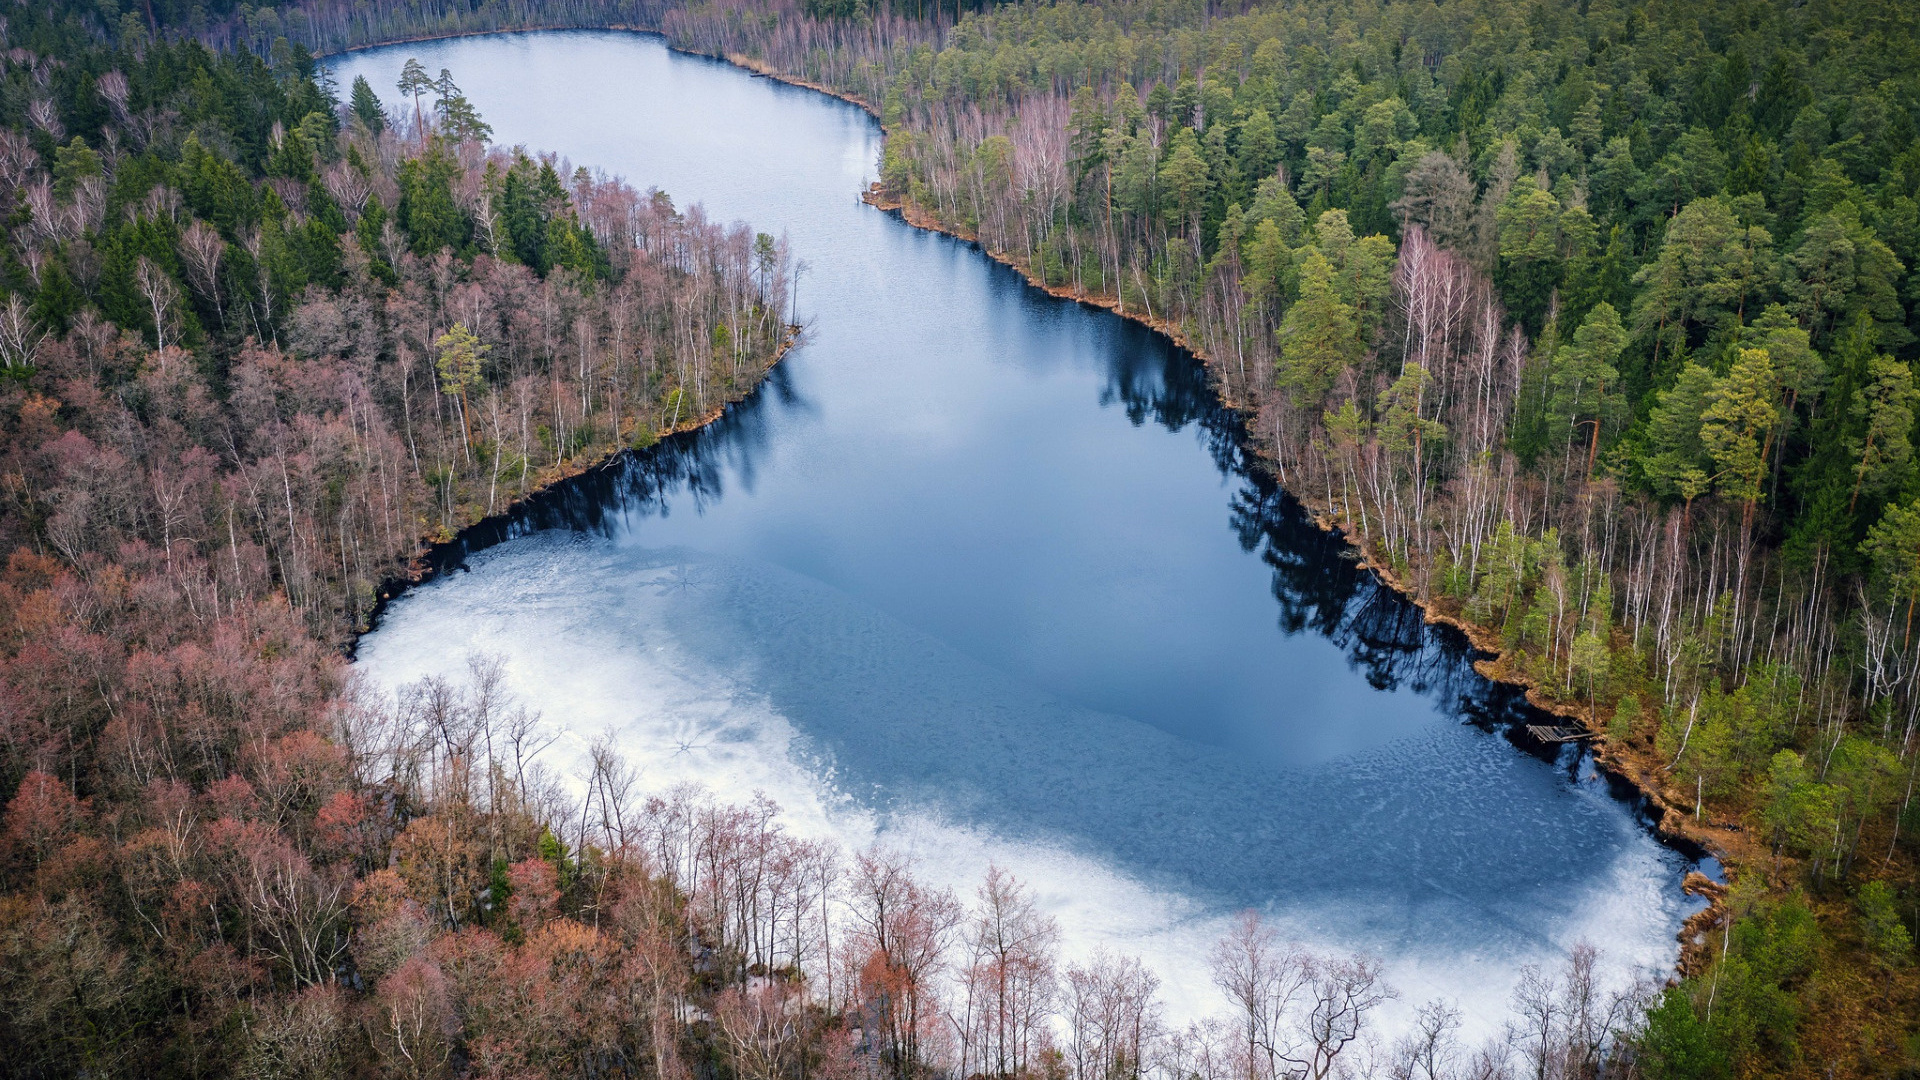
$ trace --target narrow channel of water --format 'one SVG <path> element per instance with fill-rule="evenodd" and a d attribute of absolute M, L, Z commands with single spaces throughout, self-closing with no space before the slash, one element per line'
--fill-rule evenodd
<path fill-rule="evenodd" d="M 991 860 L 1029 880 L 1061 922 L 1071 955 L 1103 946 L 1142 955 L 1160 974 L 1175 1019 L 1213 1009 L 1204 956 L 1231 911 L 1259 906 L 1303 941 L 1382 955 L 1407 1009 L 1438 993 L 1458 1000 L 1486 1032 L 1498 1025 L 1520 964 L 1553 962 L 1580 939 L 1599 945 L 1620 974 L 1672 965 L 1685 867 L 1578 758 L 1547 761 L 1507 737 L 1525 703 L 1473 673 L 1466 646 L 1360 572 L 1282 494 L 1248 476 L 1227 417 L 1191 358 L 1122 319 L 1041 295 L 967 245 L 919 231 L 857 202 L 880 148 L 878 125 L 856 108 L 621 33 L 552 32 L 452 40 L 351 53 L 333 64 L 342 88 L 361 73 L 387 98 L 407 56 L 451 72 L 503 141 L 561 153 L 789 238 L 808 266 L 798 288 L 809 337 L 755 396 L 707 430 L 553 492 L 499 544 L 477 543 L 468 566 L 398 600 L 360 646 L 358 666 L 377 686 L 461 670 L 471 649 L 506 656 L 514 687 L 562 736 L 551 756 L 563 770 L 609 729 L 652 788 L 694 779 L 729 797 L 773 796 L 797 831 L 907 847 L 966 897 Z"/>

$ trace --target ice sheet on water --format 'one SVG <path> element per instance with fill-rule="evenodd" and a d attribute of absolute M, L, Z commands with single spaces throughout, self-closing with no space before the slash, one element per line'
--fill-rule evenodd
<path fill-rule="evenodd" d="M 861 845 L 875 837 L 922 854 L 930 876 L 967 894 L 990 860 L 1029 880 L 1065 928 L 1070 953 L 1103 945 L 1144 955 L 1162 974 L 1176 1016 L 1212 1007 L 1203 958 L 1231 910 L 1259 906 L 1300 940 L 1384 956 L 1407 1005 L 1445 993 L 1492 1023 L 1521 962 L 1551 962 L 1579 939 L 1594 942 L 1624 969 L 1670 965 L 1682 907 L 1675 862 L 1596 781 L 1577 782 L 1481 729 L 1439 719 L 1420 734 L 1316 767 L 1280 771 L 1129 719 L 1066 703 L 816 581 L 763 562 L 545 534 L 505 545 L 396 604 L 361 648 L 361 666 L 376 684 L 390 687 L 428 673 L 457 674 L 473 649 L 506 656 L 513 686 L 563 737 L 552 752 L 563 769 L 608 729 L 651 789 L 693 779 L 732 799 L 763 790 L 781 804 L 793 829 Z"/>

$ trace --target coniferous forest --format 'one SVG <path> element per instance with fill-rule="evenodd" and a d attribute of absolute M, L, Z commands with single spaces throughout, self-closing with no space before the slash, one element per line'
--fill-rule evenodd
<path fill-rule="evenodd" d="M 0 1075 L 595 1075 L 801 1080 L 808 1076 L 1277 1080 L 1283 1077 L 1875 1077 L 1920 1071 L 1920 634 L 1920 30 L 1898 0 L 1381 0 L 875 3 L 868 0 L 102 3 L 10 8 L 0 69 L 0 449 L 6 570 L 0 580 Z M 610 745 L 596 749 L 583 803 L 539 768 L 537 731 L 482 658 L 464 686 L 429 682 L 390 702 L 357 694 L 340 654 L 422 549 L 560 477 L 699 421 L 751 389 L 790 339 L 786 244 L 562 160 L 499 147 L 451 73 L 409 68 L 401 111 L 320 78 L 315 54 L 404 37 L 533 26 L 624 26 L 864 102 L 889 132 L 870 202 L 978 243 L 1044 287 L 1150 322 L 1196 351 L 1276 478 L 1435 615 L 1461 623 L 1538 702 L 1591 726 L 1601 760 L 1650 794 L 1667 830 L 1721 854 L 1730 874 L 1668 985 L 1602 989 L 1587 954 L 1524 981 L 1506 1037 L 1464 1046 L 1444 1002 L 1391 1046 L 1363 1038 L 1386 989 L 1366 958 L 1301 954 L 1249 921 L 1210 958 L 1236 1014 L 1178 1031 L 1158 1023 L 1152 974 L 1124 957 L 1061 967 L 1053 929 L 1020 882 L 995 875 L 965 904 L 878 851 L 852 855 L 786 835 L 769 805 L 724 806 L 693 791 L 645 801 Z"/>

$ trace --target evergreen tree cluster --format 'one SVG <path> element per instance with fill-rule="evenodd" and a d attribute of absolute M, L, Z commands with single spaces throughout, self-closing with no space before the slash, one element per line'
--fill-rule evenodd
<path fill-rule="evenodd" d="M 1609 751 L 1671 804 L 1669 827 L 1722 843 L 1728 827 L 1764 838 L 1759 853 L 1735 856 L 1734 933 L 1651 1016 L 1642 1065 L 1661 1076 L 1755 1075 L 1864 1060 L 1841 1045 L 1864 1025 L 1885 1035 L 1872 1069 L 1910 1067 L 1915 998 L 1909 943 L 1920 922 L 1915 775 L 1919 775 L 1920 415 L 1920 39 L 1904 6 L 1887 0 L 1381 3 L 1327 0 L 1222 9 L 1157 0 L 1007 3 L 932 26 L 907 12 L 816 10 L 808 23 L 742 20 L 697 4 L 667 20 L 683 45 L 744 54 L 875 103 L 889 128 L 877 198 L 969 236 L 1044 283 L 1178 330 L 1211 360 L 1213 376 L 1283 480 L 1431 604 L 1477 623 L 1505 646 L 1501 671 L 1588 715 Z M 1792 964 L 1768 959 L 1768 919 L 1800 925 Z M 1867 977 L 1898 989 L 1866 994 Z"/>

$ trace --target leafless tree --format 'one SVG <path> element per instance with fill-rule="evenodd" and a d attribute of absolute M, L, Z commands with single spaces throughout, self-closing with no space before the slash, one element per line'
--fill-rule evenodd
<path fill-rule="evenodd" d="M 1307 964 L 1308 972 L 1294 1036 L 1280 1057 L 1296 1075 L 1311 1080 L 1324 1080 L 1333 1073 L 1341 1057 L 1363 1037 L 1372 1011 L 1395 993 L 1384 981 L 1379 960 L 1358 955 L 1344 958 L 1312 958 Z"/>
<path fill-rule="evenodd" d="M 181 234 L 180 251 L 190 284 L 201 296 L 215 307 L 216 314 L 224 323 L 224 309 L 219 282 L 220 267 L 228 246 L 217 229 L 205 222 L 195 219 Z"/>
<path fill-rule="evenodd" d="M 145 254 L 137 258 L 135 273 L 136 288 L 147 304 L 149 316 L 153 322 L 157 348 L 165 349 L 177 339 L 175 305 L 178 299 L 178 291 L 171 276 L 157 266 Z"/>
<path fill-rule="evenodd" d="M 1458 1074 L 1460 1050 L 1458 1035 L 1461 1025 L 1461 1015 L 1458 1009 L 1443 999 L 1436 999 L 1421 1006 L 1416 1013 L 1412 1027 L 1396 1043 L 1388 1072 L 1389 1080 L 1453 1080 Z"/>
<path fill-rule="evenodd" d="M 26 369 L 35 365 L 41 345 L 47 339 L 47 332 L 41 328 L 33 317 L 27 304 L 18 293 L 9 295 L 4 306 L 0 308 L 0 365 L 10 370 Z"/>
<path fill-rule="evenodd" d="M 96 88 L 101 97 L 108 105 L 115 122 L 126 129 L 130 123 L 130 115 L 128 109 L 130 90 L 128 82 L 124 74 L 116 69 L 105 73 L 96 80 Z"/>
<path fill-rule="evenodd" d="M 1234 1005 L 1242 1057 L 1239 1072 L 1247 1080 L 1275 1080 L 1282 1075 L 1283 1054 L 1287 1039 L 1284 1029 L 1288 1016 L 1308 990 L 1313 971 L 1309 958 L 1294 946 L 1283 946 L 1272 929 L 1264 924 L 1257 912 L 1249 910 L 1236 917 L 1228 934 L 1217 944 L 1210 958 L 1213 980 Z"/>
<path fill-rule="evenodd" d="M 29 103 L 27 112 L 29 121 L 57 143 L 64 141 L 65 130 L 53 102 L 47 98 L 37 98 Z"/>
<path fill-rule="evenodd" d="M 1157 978 L 1136 958 L 1114 956 L 1102 951 L 1085 966 L 1073 965 L 1066 972 L 1062 1016 L 1068 1037 L 1064 1051 L 1071 1080 L 1138 1080 L 1158 1053 L 1162 1032 Z"/>

